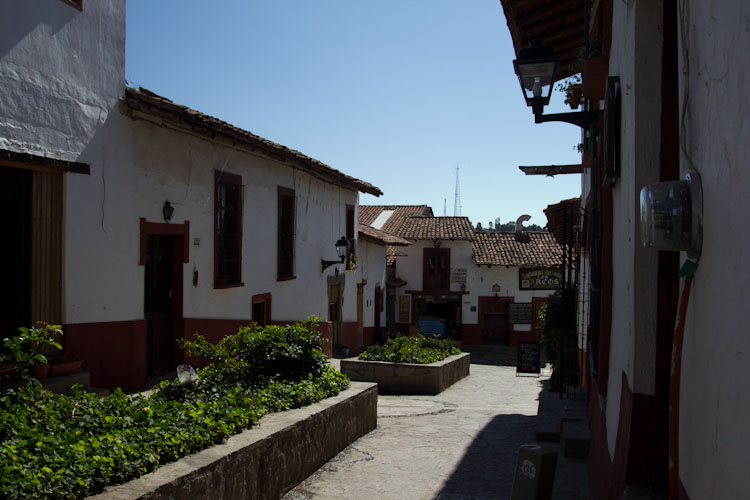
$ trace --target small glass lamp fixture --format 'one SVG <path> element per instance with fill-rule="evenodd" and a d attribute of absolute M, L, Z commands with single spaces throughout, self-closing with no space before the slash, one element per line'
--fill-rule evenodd
<path fill-rule="evenodd" d="M 166 222 L 170 222 L 174 212 L 174 208 L 168 200 L 164 203 L 162 210 L 163 210 L 163 215 L 164 219 Z"/>
<path fill-rule="evenodd" d="M 332 265 L 337 264 L 343 263 L 347 255 L 350 246 L 350 242 L 343 235 L 335 244 L 336 251 L 338 256 L 340 260 L 336 261 L 337 260 L 332 261 L 322 260 L 322 272 L 328 267 Z"/>
<path fill-rule="evenodd" d="M 558 68 L 559 61 L 551 47 L 544 46 L 537 40 L 532 40 L 529 47 L 521 49 L 516 60 L 514 60 L 514 66 L 527 106 L 531 106 L 535 115 L 541 115 L 544 106 L 549 104 Z"/>

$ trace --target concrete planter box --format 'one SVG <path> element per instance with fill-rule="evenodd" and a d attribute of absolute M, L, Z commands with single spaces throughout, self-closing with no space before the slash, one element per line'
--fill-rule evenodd
<path fill-rule="evenodd" d="M 451 356 L 442 361 L 429 364 L 406 364 L 375 361 L 363 361 L 356 358 L 343 359 L 340 363 L 340 371 L 350 377 L 351 381 L 361 381 L 376 382 L 378 386 L 378 392 L 382 394 L 438 394 L 459 380 L 469 375 L 470 367 L 470 353 L 464 353 Z"/>
<path fill-rule="evenodd" d="M 352 442 L 375 428 L 377 421 L 377 389 L 375 385 L 352 381 L 351 387 L 338 395 L 307 407 L 264 416 L 255 427 L 233 436 L 224 443 L 183 458 L 176 462 L 163 466 L 151 473 L 121 485 L 109 487 L 102 493 L 88 498 L 88 500 L 133 500 L 214 499 L 218 500 L 261 499 L 277 499 L 305 479 Z"/>

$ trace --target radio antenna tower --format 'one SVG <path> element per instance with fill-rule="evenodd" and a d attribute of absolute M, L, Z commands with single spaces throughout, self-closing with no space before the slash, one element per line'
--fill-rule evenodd
<path fill-rule="evenodd" d="M 456 184 L 455 188 L 454 209 L 454 216 L 461 216 L 461 208 L 460 193 L 459 172 L 459 168 L 457 164 L 456 171 Z"/>

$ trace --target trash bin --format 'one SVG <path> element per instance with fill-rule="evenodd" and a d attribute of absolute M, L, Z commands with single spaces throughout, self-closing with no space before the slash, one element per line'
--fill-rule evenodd
<path fill-rule="evenodd" d="M 550 500 L 553 486 L 557 460 L 557 451 L 545 449 L 536 444 L 520 445 L 510 500 Z"/>

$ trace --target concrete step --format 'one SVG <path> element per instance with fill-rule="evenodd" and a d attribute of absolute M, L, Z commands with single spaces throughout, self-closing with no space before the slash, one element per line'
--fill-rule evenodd
<path fill-rule="evenodd" d="M 43 387 L 57 394 L 70 394 L 72 386 L 79 384 L 83 386 L 83 390 L 87 392 L 94 392 L 100 397 L 108 394 L 109 390 L 92 387 L 90 383 L 90 372 L 82 371 L 73 373 L 54 377 L 48 377 L 41 381 Z"/>
<path fill-rule="evenodd" d="M 585 421 L 573 420 L 562 423 L 561 440 L 564 456 L 572 458 L 584 458 L 588 457 L 590 440 L 590 431 Z"/>

